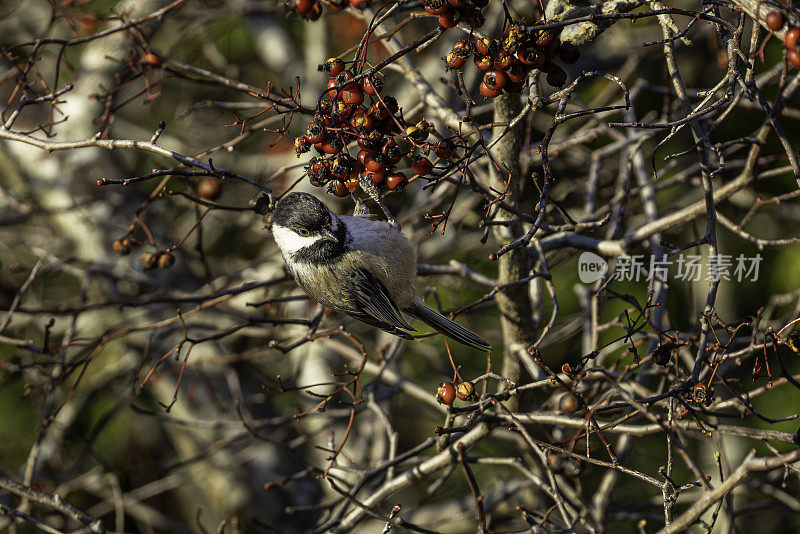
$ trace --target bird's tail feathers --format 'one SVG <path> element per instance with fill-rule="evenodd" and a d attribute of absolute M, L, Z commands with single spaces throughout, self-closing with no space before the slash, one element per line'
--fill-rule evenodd
<path fill-rule="evenodd" d="M 424 322 L 438 332 L 463 344 L 481 350 L 487 350 L 491 349 L 491 345 L 474 333 L 442 315 L 421 303 L 414 303 L 409 309 L 405 310 L 408 314 Z"/>

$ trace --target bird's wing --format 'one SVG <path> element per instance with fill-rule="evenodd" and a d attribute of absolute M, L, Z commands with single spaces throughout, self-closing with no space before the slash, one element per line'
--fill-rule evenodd
<path fill-rule="evenodd" d="M 357 312 L 351 312 L 352 316 L 362 321 L 395 333 L 395 329 L 410 331 L 416 330 L 406 322 L 397 306 L 389 295 L 383 283 L 371 272 L 364 268 L 355 269 L 353 282 L 354 296 L 357 306 Z"/>

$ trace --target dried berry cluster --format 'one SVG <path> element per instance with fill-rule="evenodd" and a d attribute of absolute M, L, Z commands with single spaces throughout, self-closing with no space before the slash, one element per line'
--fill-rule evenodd
<path fill-rule="evenodd" d="M 478 28 L 484 25 L 485 19 L 481 10 L 488 5 L 488 0 L 423 0 L 425 11 L 438 17 L 439 23 L 443 28 L 452 28 L 462 22 L 472 28 Z"/>
<path fill-rule="evenodd" d="M 800 38 L 800 28 L 796 27 L 790 27 L 785 35 L 784 42 L 785 46 L 788 50 L 788 60 L 791 65 L 800 69 L 800 53 L 797 45 Z M 784 16 L 778 11 L 771 11 L 766 17 L 765 21 L 768 28 L 774 31 L 779 31 L 784 27 L 785 23 Z"/>
<path fill-rule="evenodd" d="M 113 250 L 121 256 L 127 255 L 131 254 L 135 247 L 139 246 L 140 242 L 135 238 L 131 236 L 126 236 L 122 238 L 114 241 L 112 245 Z"/>
<path fill-rule="evenodd" d="M 145 270 L 150 270 L 156 268 L 166 269 L 172 267 L 175 261 L 174 255 L 168 251 L 160 251 L 155 253 L 149 252 L 142 253 L 139 259 L 142 266 Z"/>
<path fill-rule="evenodd" d="M 452 141 L 439 138 L 431 125 L 423 119 L 415 123 L 406 122 L 394 97 L 380 95 L 383 86 L 382 79 L 376 75 L 366 76 L 354 82 L 354 70 L 345 70 L 345 64 L 340 58 L 330 58 L 320 68 L 331 77 L 326 90 L 318 102 L 313 121 L 308 125 L 304 134 L 294 140 L 295 150 L 298 156 L 309 151 L 313 147 L 323 156 L 313 158 L 305 168 L 311 184 L 318 187 L 327 186 L 329 191 L 337 196 L 345 196 L 355 191 L 361 180 L 373 184 L 380 190 L 400 191 L 408 181 L 406 174 L 396 170 L 397 164 L 406 156 L 415 175 L 427 176 L 435 167 L 428 157 L 432 151 L 438 158 L 448 159 L 454 156 L 456 147 Z M 354 158 L 348 149 L 348 145 L 359 148 Z M 427 142 L 432 132 L 436 140 Z"/>
<path fill-rule="evenodd" d="M 175 257 L 169 249 L 156 252 L 145 252 L 140 255 L 139 261 L 144 270 L 150 270 L 156 268 L 168 269 L 174 265 Z M 137 239 L 132 236 L 128 235 L 113 242 L 112 246 L 113 250 L 121 256 L 128 255 L 137 247 L 141 244 Z"/>
<path fill-rule="evenodd" d="M 366 9 L 373 0 L 294 0 L 294 10 L 300 15 L 309 20 L 317 20 L 321 15 L 323 11 L 323 4 L 327 5 L 332 11 L 340 11 L 349 6 L 358 9 Z"/>
<path fill-rule="evenodd" d="M 175 260 L 174 255 L 168 250 L 154 252 L 146 252 L 140 255 L 139 262 L 146 271 L 157 267 L 164 269 L 170 268 L 174 264 Z M 132 236 L 126 236 L 115 241 L 112 246 L 115 252 L 122 256 L 130 254 L 134 248 L 140 245 L 140 242 Z"/>
<path fill-rule="evenodd" d="M 538 69 L 547 74 L 547 83 L 554 87 L 561 87 L 567 81 L 567 75 L 563 68 L 555 63 L 556 58 L 566 64 L 573 64 L 581 57 L 577 47 L 569 43 L 562 43 L 554 32 L 538 30 L 519 24 L 513 24 L 507 27 L 499 41 L 490 37 L 484 37 L 458 41 L 444 59 L 448 69 L 461 69 L 472 55 L 474 65 L 485 73 L 478 90 L 487 98 L 495 98 L 504 90 L 508 92 L 517 92 L 521 90 L 527 75 L 531 70 Z"/>

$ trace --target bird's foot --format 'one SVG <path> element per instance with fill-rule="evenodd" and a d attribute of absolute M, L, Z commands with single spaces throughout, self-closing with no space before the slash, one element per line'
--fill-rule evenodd
<path fill-rule="evenodd" d="M 371 181 L 361 176 L 359 182 L 361 188 L 379 207 L 385 216 L 389 225 L 394 228 L 399 229 L 400 227 L 399 223 L 392 215 L 382 200 L 380 193 Z M 358 210 L 358 202 L 356 208 Z"/>

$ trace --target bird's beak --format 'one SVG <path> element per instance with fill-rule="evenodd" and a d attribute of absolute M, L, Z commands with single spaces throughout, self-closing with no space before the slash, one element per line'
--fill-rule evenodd
<path fill-rule="evenodd" d="M 338 239 L 336 235 L 330 230 L 326 230 L 323 234 L 323 236 L 326 240 L 337 241 L 338 241 Z"/>

